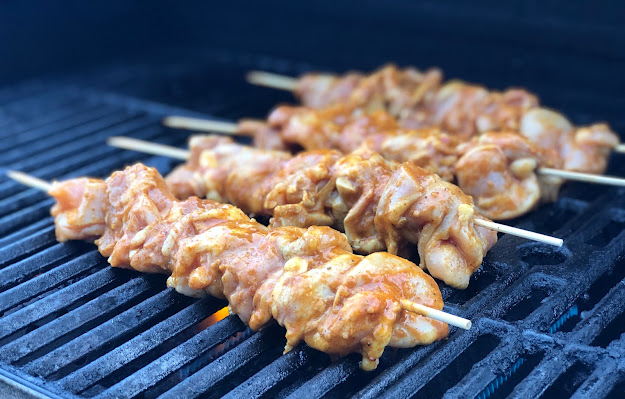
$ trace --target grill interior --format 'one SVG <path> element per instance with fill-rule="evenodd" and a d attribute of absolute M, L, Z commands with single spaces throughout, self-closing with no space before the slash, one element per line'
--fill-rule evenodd
<path fill-rule="evenodd" d="M 361 372 L 356 355 L 335 360 L 304 345 L 282 356 L 284 330 L 276 325 L 254 334 L 232 315 L 207 328 L 205 320 L 226 304 L 214 299 L 193 300 L 165 288 L 165 278 L 110 268 L 93 246 L 82 242 L 56 243 L 49 209 L 53 201 L 44 194 L 8 180 L 2 172 L 0 182 L 0 380 L 27 387 L 40 397 L 281 397 L 434 397 L 447 396 L 476 397 L 617 397 L 624 390 L 625 318 L 625 189 L 568 183 L 558 201 L 510 224 L 566 239 L 564 248 L 556 248 L 504 235 L 490 253 L 465 292 L 441 286 L 448 311 L 474 320 L 471 331 L 452 330 L 448 339 L 423 348 L 386 351 L 376 372 Z M 252 67 L 294 75 L 308 69 L 310 65 L 222 50 L 198 62 L 155 68 L 138 65 L 100 69 L 66 79 L 36 79 L 0 89 L 0 166 L 24 171 L 45 179 L 87 175 L 101 177 L 138 160 L 167 173 L 176 163 L 171 160 L 106 147 L 105 138 L 118 134 L 182 147 L 189 133 L 163 128 L 159 120 L 168 114 L 207 115 L 230 119 L 245 116 L 262 117 L 275 102 L 290 100 L 289 94 L 247 86 L 242 75 Z M 624 176 L 622 157 L 614 157 L 609 173 Z"/>

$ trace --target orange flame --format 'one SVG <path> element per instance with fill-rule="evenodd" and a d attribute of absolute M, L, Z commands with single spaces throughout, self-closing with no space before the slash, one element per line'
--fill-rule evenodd
<path fill-rule="evenodd" d="M 226 306 L 219 310 L 208 317 L 202 321 L 198 325 L 198 330 L 200 331 L 205 329 L 211 326 L 229 315 L 229 308 L 230 307 Z"/>

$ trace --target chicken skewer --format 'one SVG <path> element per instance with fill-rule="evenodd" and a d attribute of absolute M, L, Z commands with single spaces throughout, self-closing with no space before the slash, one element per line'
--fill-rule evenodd
<path fill-rule="evenodd" d="M 579 153 L 588 152 L 595 158 L 606 158 L 611 150 L 625 153 L 625 144 L 619 144 L 619 138 L 604 124 L 596 124 L 588 127 L 576 128 L 562 114 L 540 107 L 537 97 L 522 89 L 510 89 L 504 92 L 490 91 L 481 86 L 458 81 L 442 82 L 442 73 L 436 69 L 421 72 L 413 68 L 399 69 L 392 65 L 388 65 L 367 76 L 360 73 L 349 73 L 343 76 L 328 74 L 308 74 L 298 79 L 257 71 L 248 74 L 248 81 L 253 84 L 293 91 L 305 105 L 318 108 L 339 104 L 348 104 L 370 111 L 384 109 L 399 119 L 403 127 L 414 128 L 437 126 L 454 135 L 468 137 L 492 130 L 514 130 L 526 136 L 540 146 L 557 151 L 565 161 L 565 169 L 579 172 L 603 173 L 593 168 L 593 163 L 578 164 Z"/>
<path fill-rule="evenodd" d="M 272 216 L 271 226 L 288 225 L 304 226 L 313 225 L 329 225 L 346 232 L 352 246 L 357 252 L 368 253 L 385 249 L 392 253 L 408 253 L 416 243 L 423 268 L 429 270 L 433 276 L 456 288 L 466 288 L 470 275 L 479 268 L 483 257 L 496 240 L 495 233 L 486 229 L 494 229 L 561 246 L 563 240 L 497 224 L 485 219 L 475 212 L 471 198 L 462 193 L 457 187 L 414 165 L 388 162 L 375 154 L 342 156 L 339 152 L 324 150 L 303 153 L 293 156 L 289 153 L 262 150 L 238 144 L 224 136 L 193 137 L 188 163 L 177 168 L 166 179 L 173 192 L 180 198 L 196 195 L 235 204 L 248 213 Z M 153 145 L 132 139 L 119 137 L 109 139 L 109 144 L 119 147 L 164 155 L 168 155 L 166 146 Z M 179 148 L 174 154 L 182 159 Z"/>
<path fill-rule="evenodd" d="M 157 170 L 138 164 L 116 173 L 106 180 L 78 178 L 52 184 L 18 172 L 8 172 L 11 178 L 27 185 L 46 191 L 58 201 L 52 209 L 58 240 L 93 240 L 112 266 L 132 269 L 143 272 L 171 274 L 166 283 L 182 294 L 193 296 L 210 295 L 228 300 L 232 311 L 255 331 L 274 319 L 287 328 L 285 354 L 303 340 L 312 348 L 340 356 L 356 351 L 364 356 L 361 365 L 364 370 L 375 369 L 385 346 L 410 347 L 429 344 L 448 335 L 448 323 L 468 330 L 470 321 L 441 311 L 443 303 L 440 291 L 433 279 L 411 262 L 387 253 L 379 253 L 363 256 L 353 254 L 344 235 L 327 227 L 279 227 L 271 230 L 249 218 L 235 207 L 193 197 L 183 201 L 176 201 Z"/>
<path fill-rule="evenodd" d="M 107 143 L 112 146 L 116 147 L 155 155 L 159 155 L 187 161 L 192 158 L 192 151 L 182 149 L 170 146 L 132 138 L 131 137 L 110 137 Z M 561 239 L 501 224 L 489 222 L 483 219 L 477 219 L 473 222 L 480 226 L 496 231 L 552 245 L 559 246 L 563 243 Z M 615 179 L 622 183 L 622 179 Z M 198 139 L 202 140 L 201 135 Z"/>
<path fill-rule="evenodd" d="M 256 147 L 268 149 L 289 149 L 297 146 L 309 150 L 324 148 L 334 148 L 346 153 L 363 150 L 377 152 L 386 159 L 401 162 L 410 162 L 438 174 L 445 180 L 457 183 L 465 193 L 473 196 L 482 214 L 494 220 L 504 220 L 520 216 L 532 210 L 541 201 L 555 201 L 563 178 L 586 182 L 625 186 L 625 179 L 559 170 L 563 163 L 553 151 L 543 150 L 523 136 L 507 132 L 487 133 L 472 140 L 467 144 L 434 128 L 414 130 L 401 129 L 393 117 L 384 111 L 378 111 L 371 113 L 353 112 L 349 106 L 335 106 L 320 110 L 304 107 L 281 106 L 273 111 L 266 122 L 243 120 L 236 124 L 189 119 L 182 117 L 168 117 L 163 121 L 167 126 L 208 130 L 218 130 L 228 133 L 235 132 L 252 136 Z M 494 179 L 498 180 L 496 186 L 489 182 Z"/>

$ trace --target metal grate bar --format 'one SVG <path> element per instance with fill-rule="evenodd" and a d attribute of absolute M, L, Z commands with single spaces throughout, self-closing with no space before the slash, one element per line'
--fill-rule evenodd
<path fill-rule="evenodd" d="M 13 119 L 13 127 L 20 127 L 25 121 L 27 126 L 32 126 L 40 123 L 39 121 L 45 122 L 49 116 L 49 112 L 61 107 L 65 106 L 66 110 L 71 107 L 67 105 L 77 102 L 79 98 L 76 93 L 71 93 L 66 90 L 55 90 L 39 94 L 35 96 L 27 96 L 20 98 L 13 98 L 7 103 L 1 105 L 2 109 L 6 115 Z M 32 119 L 37 116 L 36 120 Z"/>
<path fill-rule="evenodd" d="M 88 154 L 81 154 L 72 158 L 69 162 L 60 163 L 49 169 L 44 173 L 37 173 L 40 175 L 54 175 L 54 177 L 50 176 L 46 176 L 43 178 L 63 180 L 71 178 L 85 176 L 100 177 L 107 178 L 110 172 L 120 168 L 128 164 L 133 164 L 137 162 L 141 162 L 141 159 L 137 159 L 136 154 L 127 153 L 123 153 L 116 156 L 112 155 L 117 153 L 114 148 L 103 146 L 103 148 L 97 152 L 97 157 L 94 153 Z M 151 158 L 152 156 L 144 154 L 142 159 Z"/>
<path fill-rule="evenodd" d="M 5 216 L 13 212 L 19 211 L 21 209 L 28 206 L 32 205 L 41 199 L 42 195 L 39 190 L 31 189 L 29 188 L 24 191 L 6 199 L 0 201 L 0 217 Z"/>
<path fill-rule="evenodd" d="M 308 397 L 317 398 L 322 397 L 330 393 L 336 387 L 345 382 L 359 370 L 358 362 L 353 359 L 348 358 L 344 358 L 327 367 L 320 372 L 289 395 L 290 398 L 295 398 Z"/>
<path fill-rule="evenodd" d="M 48 92 L 54 89 L 40 81 L 32 81 L 30 82 L 22 83 L 15 85 L 11 85 L 0 89 L 0 105 L 5 106 L 9 101 L 14 101 L 21 98 L 34 96 L 35 95 L 39 95 L 43 92 Z"/>
<path fill-rule="evenodd" d="M 300 346 L 286 354 L 281 356 L 273 362 L 251 377 L 223 397 L 226 398 L 256 398 L 262 396 L 283 381 L 291 376 L 298 371 L 313 359 L 317 359 L 319 354 L 317 351 L 307 346 Z"/>
<path fill-rule="evenodd" d="M 34 234 L 24 238 L 15 243 L 0 249 L 0 267 L 24 258 L 56 243 L 55 232 L 54 226 L 47 226 Z"/>
<path fill-rule="evenodd" d="M 583 319 L 573 332 L 573 336 L 580 342 L 589 344 L 599 336 L 610 322 L 616 318 L 625 311 L 625 279 L 615 285 L 593 309 L 585 313 Z"/>
<path fill-rule="evenodd" d="M 27 367 L 28 372 L 38 376 L 46 377 L 57 372 L 83 357 L 99 350 L 103 350 L 117 340 L 122 340 L 134 335 L 141 329 L 151 325 L 160 317 L 167 317 L 171 311 L 182 303 L 186 303 L 189 299 L 180 297 L 172 290 L 164 290 L 135 306 L 118 315 L 95 328 L 51 352 L 30 363 Z"/>
<path fill-rule="evenodd" d="M 54 202 L 52 198 L 45 198 L 36 204 L 29 207 L 0 218 L 0 237 L 11 233 L 20 227 L 37 221 L 48 216 L 49 216 L 49 211 Z M 40 194 L 40 192 L 36 190 L 32 190 L 33 192 Z"/>
<path fill-rule="evenodd" d="M 184 330 L 194 325 L 215 312 L 222 303 L 212 298 L 206 298 L 194 303 L 166 320 L 159 323 L 143 333 L 135 337 L 101 357 L 63 378 L 62 383 L 66 389 L 76 392 L 83 391 L 127 364 L 161 345 Z"/>
<path fill-rule="evenodd" d="M 430 355 L 429 359 L 436 358 L 435 363 L 439 363 L 439 368 L 443 368 L 446 364 L 450 363 L 463 353 L 471 344 L 475 342 L 479 334 L 480 326 L 475 319 L 471 330 L 458 332 L 449 336 L 445 346 L 443 346 L 437 343 L 411 351 L 403 358 L 383 372 L 357 393 L 359 398 L 378 398 L 388 389 L 405 376 L 414 374 L 414 369 L 419 371 L 415 374 L 422 377 L 422 381 L 416 385 L 422 386 L 434 376 L 431 375 L 423 377 L 428 371 L 423 369 L 419 370 L 419 364 Z"/>
<path fill-rule="evenodd" d="M 93 132 L 104 128 L 112 124 L 119 123 L 129 118 L 128 114 L 116 110 L 103 107 L 83 117 L 81 121 L 74 127 L 62 129 L 54 128 L 44 132 L 38 133 L 33 139 L 17 145 L 11 145 L 11 150 L 6 151 L 3 160 L 6 163 L 11 163 L 24 158 L 26 155 L 40 153 L 51 148 L 51 147 L 73 142 L 79 138 L 87 136 Z M 46 140 L 40 140 L 40 138 L 49 135 Z M 63 134 L 56 133 L 63 130 Z"/>
<path fill-rule="evenodd" d="M 0 247 L 4 247 L 12 244 L 24 238 L 36 234 L 40 230 L 46 226 L 52 225 L 54 223 L 54 219 L 51 217 L 47 217 L 24 228 L 16 231 L 0 239 Z"/>
<path fill-rule="evenodd" d="M 71 167 L 75 168 L 79 165 L 83 165 L 90 161 L 92 162 L 113 151 L 111 147 L 104 145 L 105 138 L 112 135 L 128 135 L 133 134 L 139 136 L 148 136 L 159 131 L 157 128 L 147 129 L 150 123 L 143 119 L 137 119 L 122 125 L 111 127 L 103 132 L 101 137 L 102 143 L 93 140 L 92 144 L 99 144 L 93 148 L 86 148 L 90 151 L 85 151 L 80 148 L 74 149 L 74 154 L 70 157 L 66 157 L 56 162 L 52 162 L 45 154 L 41 154 L 30 157 L 35 161 L 27 168 L 31 174 L 37 175 L 43 178 L 59 178 L 62 170 L 67 170 Z M 0 197 L 8 197 L 24 190 L 24 186 L 11 180 L 7 180 L 6 182 L 0 185 Z M 46 166 L 39 169 L 31 169 L 32 165 L 42 161 Z M 12 167 L 24 170 L 24 165 L 12 165 Z M 38 191 L 25 189 L 32 193 Z M 139 129 L 145 129 L 142 133 Z M 44 159 L 40 161 L 40 156 Z M 13 199 L 8 198 L 8 201 Z"/>
<path fill-rule="evenodd" d="M 0 326 L 0 338 L 3 338 L 18 331 L 32 323 L 38 321 L 52 313 L 68 306 L 72 303 L 81 300 L 90 295 L 95 291 L 118 281 L 119 277 L 112 268 L 105 268 L 105 269 L 91 275 L 82 280 L 48 296 L 41 301 L 29 305 L 3 318 L 3 322 Z"/>
<path fill-rule="evenodd" d="M 84 100 L 74 97 L 71 98 L 67 98 L 61 103 L 53 101 L 45 104 L 37 109 L 30 107 L 26 107 L 9 111 L 8 112 L 9 119 L 4 124 L 0 124 L 0 140 L 11 137 L 22 132 L 27 132 L 33 129 L 41 128 L 48 124 L 56 122 L 75 114 L 77 109 L 87 109 L 94 104 L 85 104 Z M 27 110 L 27 112 L 22 111 Z"/>
<path fill-rule="evenodd" d="M 132 375 L 132 376 L 121 381 L 102 393 L 99 397 L 117 397 L 122 396 L 133 397 L 143 392 L 156 384 L 161 380 L 184 365 L 189 363 L 204 353 L 215 347 L 231 336 L 238 332 L 243 331 L 246 327 L 238 317 L 229 316 L 212 326 L 196 335 L 158 359 Z"/>
<path fill-rule="evenodd" d="M 238 345 L 235 350 L 231 350 L 215 360 L 185 379 L 180 383 L 159 397 L 159 399 L 176 399 L 181 397 L 190 398 L 199 397 L 224 381 L 229 376 L 238 372 L 246 367 L 262 353 L 274 346 L 275 342 L 270 337 L 271 334 L 275 334 L 275 329 L 268 327 L 253 335 L 249 338 Z"/>
<path fill-rule="evenodd" d="M 109 118 L 109 124 L 104 128 L 100 128 L 92 130 L 91 134 L 80 139 L 73 140 L 57 147 L 53 152 L 44 151 L 31 157 L 25 158 L 22 161 L 13 163 L 10 167 L 24 171 L 32 170 L 66 158 L 69 156 L 89 151 L 100 145 L 105 145 L 105 140 L 112 135 L 121 135 L 139 128 L 145 128 L 154 123 L 153 117 L 145 116 L 137 116 L 133 115 L 134 119 L 130 119 L 127 117 Z"/>
<path fill-rule="evenodd" d="M 4 290 L 15 285 L 36 274 L 41 273 L 50 268 L 57 263 L 65 261 L 69 256 L 77 256 L 84 252 L 84 246 L 68 245 L 60 243 L 51 247 L 44 249 L 32 256 L 10 265 L 0 271 L 0 289 Z"/>
<path fill-rule="evenodd" d="M 127 304 L 133 303 L 136 298 L 146 294 L 152 287 L 147 280 L 140 278 L 135 278 L 126 283 L 107 292 L 83 305 L 39 328 L 11 342 L 3 348 L 1 357 L 4 361 L 12 363 L 25 357 L 66 335 L 86 325 L 92 325 L 100 319 L 107 318 L 117 309 Z"/>
<path fill-rule="evenodd" d="M 615 359 L 611 356 L 607 356 L 601 359 L 600 367 L 597 367 L 594 371 L 570 398 L 576 399 L 599 398 L 610 397 L 608 396 L 618 383 L 623 384 L 625 377 L 622 367 L 622 359 Z M 612 397 L 622 397 L 622 392 L 613 392 L 617 394 Z"/>
<path fill-rule="evenodd" d="M 57 162 L 54 166 L 45 169 L 39 170 L 35 174 L 46 178 L 59 180 L 76 176 L 97 176 L 108 177 L 109 171 L 114 170 L 117 165 L 123 165 L 129 162 L 137 162 L 137 155 L 128 152 L 120 153 L 114 148 L 106 145 L 99 145 L 97 150 L 92 150 L 88 152 L 81 152 L 69 158 L 64 162 Z M 155 135 L 160 132 L 158 129 L 148 129 L 132 135 L 142 137 Z M 143 158 L 152 156 L 142 154 Z M 115 156 L 112 154 L 119 154 Z"/>
<path fill-rule="evenodd" d="M 0 294 L 0 311 L 4 311 L 58 286 L 66 281 L 83 273 L 97 265 L 102 264 L 103 259 L 97 251 L 93 251 L 77 258 L 67 263 L 4 292 Z"/>
<path fill-rule="evenodd" d="M 87 123 L 95 118 L 104 116 L 111 109 L 107 107 L 92 105 L 83 108 L 73 109 L 58 120 L 48 123 L 32 126 L 18 126 L 14 131 L 6 132 L 10 134 L 0 140 L 0 149 L 11 150 L 19 146 L 23 146 L 29 143 L 42 138 L 42 137 L 51 138 L 51 134 L 69 129 Z"/>

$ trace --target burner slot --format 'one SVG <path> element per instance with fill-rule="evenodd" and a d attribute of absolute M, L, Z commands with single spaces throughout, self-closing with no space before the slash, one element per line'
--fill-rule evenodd
<path fill-rule="evenodd" d="M 459 382 L 471 369 L 476 364 L 488 356 L 500 344 L 500 338 L 492 334 L 486 334 L 480 336 L 466 349 L 449 364 L 444 368 L 422 388 L 418 392 L 418 397 L 430 397 L 435 398 L 442 397 L 444 393 Z"/>
<path fill-rule="evenodd" d="M 592 371 L 591 366 L 580 361 L 577 361 L 557 378 L 540 397 L 540 399 L 559 398 L 570 397 L 590 375 Z"/>

